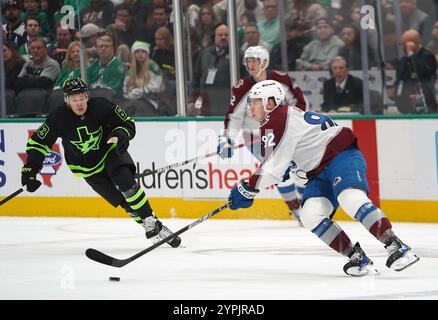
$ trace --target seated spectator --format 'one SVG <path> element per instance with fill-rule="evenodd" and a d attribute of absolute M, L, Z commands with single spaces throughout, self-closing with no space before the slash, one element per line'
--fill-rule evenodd
<path fill-rule="evenodd" d="M 153 48 L 155 45 L 155 33 L 157 29 L 164 26 L 170 29 L 168 30 L 173 30 L 173 28 L 170 24 L 169 19 L 169 9 L 166 5 L 162 3 L 163 4 L 158 4 L 154 6 L 153 11 L 152 21 L 148 24 L 144 30 L 144 26 L 139 30 L 141 34 L 137 34 L 136 37 L 137 40 L 141 40 L 151 44 Z"/>
<path fill-rule="evenodd" d="M 167 80 L 175 80 L 175 63 L 174 46 L 172 34 L 170 32 L 167 27 L 161 27 L 156 31 L 155 38 L 155 42 L 156 44 L 154 48 L 151 56 L 153 60 L 157 63 L 160 68 L 163 75 Z"/>
<path fill-rule="evenodd" d="M 98 57 L 88 68 L 88 77 L 89 87 L 93 89 L 96 88 L 110 88 L 115 94 L 118 97 L 122 96 L 123 90 L 123 83 L 126 73 L 126 69 L 123 64 L 115 55 L 112 38 L 106 35 L 98 38 L 96 44 L 96 50 Z"/>
<path fill-rule="evenodd" d="M 25 61 L 18 53 L 13 44 L 4 41 L 3 46 L 4 67 L 5 73 L 5 88 L 15 90 L 15 83 L 17 78 L 21 71 Z"/>
<path fill-rule="evenodd" d="M 405 56 L 398 62 L 396 70 L 396 77 L 395 88 L 389 91 L 388 95 L 394 99 L 398 108 L 401 113 L 437 113 L 437 108 L 434 85 L 436 79 L 437 63 L 433 54 L 422 46 L 421 41 L 421 37 L 418 31 L 412 29 L 403 33 L 401 40 Z"/>
<path fill-rule="evenodd" d="M 81 45 L 79 41 L 74 41 L 69 44 L 67 49 L 65 59 L 62 63 L 62 67 L 60 72 L 57 77 L 54 84 L 54 90 L 62 88 L 63 83 L 67 80 L 81 78 L 81 74 L 80 53 Z"/>
<path fill-rule="evenodd" d="M 216 18 L 212 6 L 209 4 L 205 4 L 201 6 L 199 19 L 196 23 L 195 30 L 198 39 L 200 43 L 200 48 L 201 50 L 210 46 L 214 44 L 214 27 L 220 22 Z"/>
<path fill-rule="evenodd" d="M 14 43 L 18 46 L 20 46 L 19 41 L 22 38 L 25 31 L 25 23 L 20 19 L 20 15 L 21 11 L 18 2 L 13 0 L 9 0 L 2 5 L 2 12 L 6 19 L 6 24 L 2 26 L 6 32 L 6 38 L 9 42 Z"/>
<path fill-rule="evenodd" d="M 361 70 L 362 68 L 361 41 L 360 43 L 360 32 L 358 28 L 352 25 L 347 25 L 342 28 L 342 39 L 345 45 L 339 48 L 339 56 L 342 56 L 348 63 L 350 70 Z M 368 48 L 368 67 L 373 67 L 377 66 L 377 57 L 375 57 L 371 48 Z"/>
<path fill-rule="evenodd" d="M 242 26 L 242 22 L 240 18 L 245 12 L 249 12 L 253 14 L 255 18 L 255 22 L 261 21 L 264 19 L 263 4 L 263 0 L 236 0 L 236 12 L 238 27 Z M 227 0 L 221 0 L 216 2 L 213 7 L 214 12 L 217 19 L 222 22 L 227 22 Z"/>
<path fill-rule="evenodd" d="M 116 7 L 115 12 L 115 18 L 114 22 L 107 27 L 107 30 L 111 30 L 116 36 L 119 40 L 119 45 L 124 44 L 130 48 L 135 40 L 134 36 L 134 27 L 132 23 L 132 11 L 131 7 L 124 3 L 122 3 Z"/>
<path fill-rule="evenodd" d="M 19 41 L 19 47 L 18 51 L 21 56 L 26 60 L 30 60 L 30 49 L 29 51 L 30 40 L 39 36 L 40 36 L 40 25 L 38 20 L 39 19 L 30 17 L 26 20 L 25 25 L 25 31 L 22 38 Z"/>
<path fill-rule="evenodd" d="M 81 25 L 85 25 L 91 23 L 99 27 L 104 29 L 111 23 L 113 19 L 114 7 L 113 3 L 109 0 L 91 0 L 90 4 L 80 13 L 80 17 Z"/>
<path fill-rule="evenodd" d="M 24 8 L 24 12 L 21 13 L 21 20 L 24 21 L 28 20 L 29 17 L 32 17 L 37 18 L 40 24 L 41 30 L 41 35 L 44 37 L 48 37 L 50 30 L 50 28 L 47 15 L 44 11 L 40 10 L 40 0 L 24 0 L 23 4 Z"/>
<path fill-rule="evenodd" d="M 278 9 L 277 0 L 265 0 L 263 9 L 264 11 L 264 18 L 262 21 L 258 21 L 257 25 L 258 25 L 261 37 L 265 42 L 269 44 L 270 48 L 273 48 L 276 44 L 280 43 L 281 32 L 280 31 L 280 22 L 278 14 Z"/>
<path fill-rule="evenodd" d="M 363 113 L 363 87 L 362 80 L 349 74 L 348 62 L 342 57 L 337 56 L 331 60 L 330 67 L 332 78 L 324 82 L 323 87 L 323 102 L 321 105 L 321 110 L 327 113 L 340 112 L 356 112 Z"/>
<path fill-rule="evenodd" d="M 78 34 L 78 38 L 80 38 L 82 43 L 85 48 L 88 63 L 90 63 L 94 60 L 98 58 L 96 51 L 96 46 L 97 38 L 103 34 L 104 30 L 95 25 L 90 23 L 83 26 Z"/>
<path fill-rule="evenodd" d="M 50 89 L 54 82 L 60 71 L 59 64 L 54 60 L 48 56 L 47 45 L 45 39 L 41 37 L 38 37 L 31 40 L 29 46 L 32 57 L 32 60 L 27 61 L 24 65 L 16 81 L 15 86 L 16 92 L 26 89 L 33 88 Z"/>
<path fill-rule="evenodd" d="M 245 42 L 241 47 L 241 52 L 245 52 L 248 47 L 255 46 L 262 46 L 268 50 L 268 53 L 272 49 L 268 43 L 261 39 L 261 36 L 257 24 L 253 23 L 248 23 L 245 28 Z"/>
<path fill-rule="evenodd" d="M 201 51 L 194 69 L 194 74 L 193 78 L 194 86 L 191 99 L 189 106 L 189 114 L 196 115 L 214 116 L 225 115 L 227 111 L 227 107 L 230 97 L 230 78 L 228 38 L 229 30 L 228 26 L 224 24 L 219 24 L 215 30 L 215 45 L 207 48 Z"/>
<path fill-rule="evenodd" d="M 431 33 L 433 24 L 431 17 L 427 14 L 417 8 L 417 0 L 400 0 L 399 4 L 402 17 L 402 31 L 413 29 L 417 30 L 421 36 L 422 42 L 424 45 L 428 43 L 430 38 Z"/>
<path fill-rule="evenodd" d="M 158 115 L 159 102 L 158 95 L 160 93 L 162 84 L 162 77 L 159 66 L 154 61 L 149 58 L 150 44 L 139 41 L 135 41 L 132 47 L 132 54 L 133 56 L 128 76 L 125 78 L 123 90 L 125 98 L 130 100 L 131 102 L 126 105 L 126 109 L 129 115 L 144 116 L 151 116 Z"/>
<path fill-rule="evenodd" d="M 114 49 L 115 47 L 115 55 L 128 69 L 132 58 L 131 50 L 129 46 L 125 43 L 123 38 L 121 34 L 117 28 L 115 24 L 108 25 L 105 31 L 105 35 L 109 36 L 112 38 Z"/>
<path fill-rule="evenodd" d="M 297 58 L 297 70 L 306 70 L 314 71 L 327 70 L 329 69 L 330 61 L 338 54 L 339 48 L 343 46 L 344 44 L 338 36 L 334 34 L 334 31 L 328 19 L 326 18 L 319 18 L 316 23 L 316 39 L 314 40 L 304 47 L 303 52 L 299 60 Z"/>
<path fill-rule="evenodd" d="M 431 39 L 425 48 L 434 54 L 437 61 L 438 63 L 438 21 L 436 21 L 433 28 L 431 36 Z"/>
<path fill-rule="evenodd" d="M 309 26 L 302 20 L 297 18 L 287 23 L 286 28 L 286 34 L 287 42 L 286 42 L 288 62 L 288 71 L 296 71 L 296 60 L 299 59 L 303 51 L 304 47 L 312 41 L 313 36 Z M 270 68 L 278 70 L 282 70 L 282 63 L 281 44 L 277 44 L 271 51 Z"/>
<path fill-rule="evenodd" d="M 49 46 L 48 51 L 50 57 L 58 62 L 61 67 L 66 55 L 67 49 L 70 44 L 74 39 L 73 31 L 69 29 L 58 24 L 56 28 L 56 41 Z"/>

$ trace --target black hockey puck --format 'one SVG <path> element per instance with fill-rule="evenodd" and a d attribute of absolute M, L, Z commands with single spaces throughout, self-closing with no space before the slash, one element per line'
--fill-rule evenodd
<path fill-rule="evenodd" d="M 109 277 L 109 280 L 112 281 L 120 281 L 120 277 Z"/>

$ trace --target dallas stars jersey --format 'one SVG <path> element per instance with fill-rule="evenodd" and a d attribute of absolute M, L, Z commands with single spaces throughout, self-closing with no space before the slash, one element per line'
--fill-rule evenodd
<path fill-rule="evenodd" d="M 45 156 L 49 154 L 52 146 L 56 141 L 59 136 L 62 140 L 62 144 L 64 148 L 64 154 L 66 162 L 71 171 L 77 176 L 87 178 L 103 170 L 105 165 L 105 160 L 108 154 L 115 148 L 115 144 L 107 144 L 108 138 L 111 132 L 120 129 L 125 131 L 131 140 L 135 134 L 135 125 L 133 119 L 127 116 L 121 107 L 117 106 L 105 99 L 99 98 L 90 98 L 88 102 L 88 107 L 86 112 L 82 117 L 75 114 L 65 105 L 61 106 L 49 114 L 46 120 L 28 141 L 26 149 L 28 156 L 28 162 L 39 169 L 41 169 Z"/>
<path fill-rule="evenodd" d="M 265 158 L 262 164 L 249 180 L 249 187 L 259 189 L 282 182 L 282 179 L 288 168 L 310 179 L 325 169 L 336 155 L 351 146 L 357 146 L 357 139 L 353 132 L 350 128 L 338 126 L 332 119 L 325 115 L 312 112 L 304 112 L 295 107 L 281 105 L 268 114 L 260 126 L 261 140 L 265 149 Z"/>

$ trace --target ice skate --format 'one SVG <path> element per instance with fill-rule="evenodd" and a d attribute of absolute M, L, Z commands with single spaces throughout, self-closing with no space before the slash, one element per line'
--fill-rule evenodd
<path fill-rule="evenodd" d="M 349 275 L 358 277 L 363 276 L 370 274 L 377 274 L 378 272 L 374 267 L 372 260 L 367 257 L 358 242 L 352 249 L 349 255 L 350 261 L 346 264 L 345 264 L 343 269 L 345 273 Z"/>
<path fill-rule="evenodd" d="M 146 233 L 146 238 L 151 240 L 154 244 L 164 239 L 173 233 L 159 221 L 159 220 L 152 216 L 151 216 L 144 219 L 144 226 Z M 181 238 L 178 236 L 167 242 L 171 247 L 175 248 L 179 246 L 181 242 Z"/>
<path fill-rule="evenodd" d="M 390 238 L 387 243 L 385 247 L 387 250 L 389 256 L 386 263 L 386 266 L 391 269 L 397 271 L 401 271 L 408 267 L 417 262 L 420 258 L 412 252 L 410 247 L 403 243 L 401 240 L 394 236 L 394 237 Z"/>

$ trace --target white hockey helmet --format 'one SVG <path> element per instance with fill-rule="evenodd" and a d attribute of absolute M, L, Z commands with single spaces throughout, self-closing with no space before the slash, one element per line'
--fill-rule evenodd
<path fill-rule="evenodd" d="M 247 58 L 252 58 L 259 59 L 260 63 L 260 68 L 257 74 L 257 77 L 260 76 L 261 72 L 266 69 L 269 65 L 270 58 L 268 50 L 262 46 L 252 46 L 247 48 L 244 54 L 244 64 L 247 71 L 249 72 L 247 65 Z"/>
<path fill-rule="evenodd" d="M 273 98 L 275 101 L 276 107 L 284 102 L 286 94 L 284 89 L 282 85 L 278 82 L 274 80 L 264 80 L 266 81 L 261 81 L 255 84 L 250 90 L 248 94 L 248 106 L 252 99 L 261 99 L 265 112 L 269 113 L 274 110 L 267 110 L 266 108 L 269 98 Z"/>

